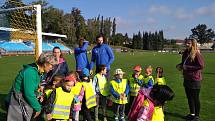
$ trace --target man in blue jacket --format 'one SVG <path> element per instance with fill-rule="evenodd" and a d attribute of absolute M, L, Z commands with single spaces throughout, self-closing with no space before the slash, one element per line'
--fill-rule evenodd
<path fill-rule="evenodd" d="M 112 50 L 108 45 L 104 43 L 104 37 L 101 33 L 100 35 L 96 37 L 96 40 L 97 44 L 92 50 L 92 56 L 90 66 L 90 71 L 92 74 L 92 70 L 95 62 L 96 64 L 96 73 L 98 73 L 98 66 L 102 64 L 105 65 L 106 65 L 107 69 L 107 74 L 106 76 L 109 81 L 110 75 L 110 66 L 114 60 L 114 55 Z"/>
<path fill-rule="evenodd" d="M 79 47 L 75 48 L 74 51 L 76 62 L 76 71 L 78 72 L 82 71 L 83 68 L 88 68 L 89 70 L 89 63 L 87 55 L 87 50 L 89 43 L 88 41 L 84 40 L 84 38 L 81 38 L 79 41 Z"/>

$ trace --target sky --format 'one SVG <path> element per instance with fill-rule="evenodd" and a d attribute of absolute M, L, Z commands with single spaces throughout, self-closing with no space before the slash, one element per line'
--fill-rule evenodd
<path fill-rule="evenodd" d="M 57 8 L 64 10 L 65 13 L 69 13 L 74 6 L 80 9 L 85 19 L 88 19 L 96 17 L 99 15 L 105 18 L 109 17 L 116 18 L 117 28 L 117 32 L 125 34 L 126 32 L 131 37 L 135 33 L 146 31 L 151 32 L 162 30 L 164 31 L 164 37 L 170 39 L 183 39 L 191 34 L 191 29 L 195 27 L 199 24 L 206 24 L 210 28 L 215 29 L 215 0 L 48 0 L 49 5 L 51 5 Z M 22 0 L 26 3 L 32 2 L 32 0 Z"/>

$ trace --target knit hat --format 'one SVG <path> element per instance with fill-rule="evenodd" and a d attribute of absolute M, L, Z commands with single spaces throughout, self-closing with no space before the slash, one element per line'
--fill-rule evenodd
<path fill-rule="evenodd" d="M 82 71 L 82 75 L 83 77 L 87 77 L 90 76 L 90 73 L 88 69 L 86 68 L 85 67 Z"/>
<path fill-rule="evenodd" d="M 134 72 L 135 71 L 139 71 L 138 72 L 142 70 L 141 66 L 139 65 L 137 65 L 133 67 Z"/>
<path fill-rule="evenodd" d="M 69 75 L 65 77 L 64 80 L 66 81 L 70 81 L 76 83 L 76 77 L 73 75 Z"/>
<path fill-rule="evenodd" d="M 122 71 L 123 70 L 119 68 L 115 70 L 115 75 L 122 74 L 124 74 L 124 72 Z"/>

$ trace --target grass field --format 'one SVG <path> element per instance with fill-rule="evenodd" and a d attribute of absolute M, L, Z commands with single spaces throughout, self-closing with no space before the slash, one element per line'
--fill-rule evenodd
<path fill-rule="evenodd" d="M 117 68 L 121 68 L 125 71 L 127 76 L 132 73 L 132 67 L 137 64 L 141 64 L 143 67 L 147 65 L 151 65 L 155 68 L 157 66 L 161 66 L 164 68 L 165 76 L 167 80 L 167 84 L 173 89 L 175 93 L 175 97 L 173 101 L 168 102 L 165 108 L 165 121 L 184 121 L 183 116 L 189 112 L 184 90 L 183 85 L 182 86 L 183 81 L 181 73 L 176 70 L 175 65 L 180 62 L 181 58 L 179 54 L 148 52 L 139 52 L 132 55 L 129 53 L 115 53 L 115 60 L 112 65 L 112 69 L 111 73 L 113 73 L 113 70 Z M 200 112 L 201 121 L 215 121 L 215 119 L 213 111 L 215 111 L 215 81 L 214 82 L 215 76 L 215 53 L 203 53 L 205 60 L 205 68 L 203 72 L 203 79 L 201 91 L 200 95 L 201 99 L 201 114 Z M 3 100 L 5 96 L 9 90 L 14 79 L 17 73 L 22 67 L 23 64 L 30 63 L 34 60 L 32 56 L 14 56 L 12 57 L 4 57 L 0 58 L 0 101 L 1 105 L 0 110 L 0 121 L 6 120 L 6 113 L 3 107 Z M 73 55 L 67 55 L 66 59 L 69 65 L 70 69 L 75 69 L 75 61 Z M 109 111 L 110 115 L 113 115 L 111 111 Z"/>

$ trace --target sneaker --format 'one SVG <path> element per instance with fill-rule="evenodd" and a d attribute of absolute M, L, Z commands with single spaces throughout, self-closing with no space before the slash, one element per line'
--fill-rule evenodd
<path fill-rule="evenodd" d="M 188 121 L 192 121 L 195 117 L 195 115 L 189 114 L 186 116 L 185 115 L 185 119 Z"/>
<path fill-rule="evenodd" d="M 119 121 L 118 117 L 115 117 L 115 121 Z"/>
<path fill-rule="evenodd" d="M 195 116 L 193 120 L 191 121 L 200 121 L 200 120 L 199 116 Z"/>
<path fill-rule="evenodd" d="M 107 121 L 107 119 L 108 118 L 104 117 L 103 121 Z"/>
<path fill-rule="evenodd" d="M 122 116 L 121 121 L 126 121 L 124 117 L 123 118 Z"/>

